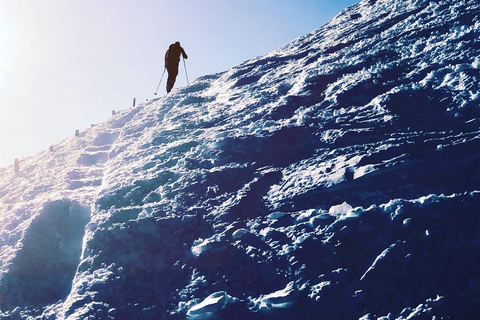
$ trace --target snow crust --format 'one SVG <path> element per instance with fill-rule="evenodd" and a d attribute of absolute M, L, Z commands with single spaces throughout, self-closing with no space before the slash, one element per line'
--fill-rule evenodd
<path fill-rule="evenodd" d="M 19 174 L 11 167 L 0 170 L 0 319 L 257 319 L 473 319 L 479 314 L 480 272 L 478 268 L 480 239 L 479 217 L 480 199 L 480 116 L 479 101 L 480 5 L 477 1 L 366 0 L 347 8 L 325 25 L 279 49 L 218 74 L 204 76 L 166 96 L 124 110 L 34 156 L 20 160 Z"/>

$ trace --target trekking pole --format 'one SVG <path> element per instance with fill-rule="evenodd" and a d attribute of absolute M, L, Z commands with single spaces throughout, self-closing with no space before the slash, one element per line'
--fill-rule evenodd
<path fill-rule="evenodd" d="M 166 67 L 165 67 L 160 80 L 157 87 L 156 92 L 155 91 L 154 95 L 157 95 L 158 90 L 160 86 L 162 80 L 164 76 L 166 69 Z"/>
<path fill-rule="evenodd" d="M 185 72 L 186 76 L 187 84 L 189 84 L 188 76 L 186 66 L 185 59 L 182 54 L 183 63 L 184 63 Z"/>

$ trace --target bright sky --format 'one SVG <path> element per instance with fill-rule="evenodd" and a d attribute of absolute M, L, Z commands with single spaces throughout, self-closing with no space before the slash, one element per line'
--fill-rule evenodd
<path fill-rule="evenodd" d="M 122 110 L 131 106 L 134 96 L 138 102 L 153 98 L 163 70 L 163 58 L 168 45 L 179 40 L 189 57 L 186 61 L 189 80 L 205 75 L 227 70 L 247 60 L 267 53 L 321 26 L 346 7 L 359 1 L 353 0 L 183 0 L 176 1 L 157 0 L 0 0 L 0 168 L 12 165 L 15 158 L 32 156 L 74 134 L 76 129 L 84 129 L 109 117 L 112 110 Z M 184 86 L 186 82 L 184 69 L 181 63 L 175 87 Z M 159 91 L 159 96 L 165 93 L 165 77 Z"/>

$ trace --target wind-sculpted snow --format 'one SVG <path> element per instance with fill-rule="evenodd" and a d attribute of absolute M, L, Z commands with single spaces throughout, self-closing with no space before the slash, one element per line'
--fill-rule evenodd
<path fill-rule="evenodd" d="M 480 5 L 474 1 L 421 1 L 367 0 L 346 9 L 326 25 L 269 54 L 250 60 L 225 72 L 204 77 L 168 95 L 121 112 L 38 155 L 22 160 L 18 175 L 10 167 L 0 171 L 1 249 L 0 306 L 5 319 L 435 319 L 474 319 L 479 314 L 480 274 L 478 266 L 480 247 L 480 144 L 479 79 L 480 59 Z"/>

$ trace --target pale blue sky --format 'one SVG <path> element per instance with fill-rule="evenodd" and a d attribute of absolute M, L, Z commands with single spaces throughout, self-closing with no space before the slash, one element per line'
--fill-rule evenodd
<path fill-rule="evenodd" d="M 187 68 L 190 82 L 200 76 L 227 70 L 247 60 L 272 51 L 298 37 L 318 28 L 357 0 L 185 0 L 172 1 L 160 0 L 0 0 L 0 167 L 12 165 L 15 158 L 29 157 L 74 134 L 76 129 L 84 129 L 109 117 L 112 110 L 121 110 L 130 107 L 134 96 L 140 102 L 152 98 L 163 70 L 163 56 L 170 43 L 180 41 L 188 55 Z M 186 82 L 182 65 L 175 87 L 184 86 Z M 159 90 L 159 96 L 165 93 L 165 78 Z"/>

